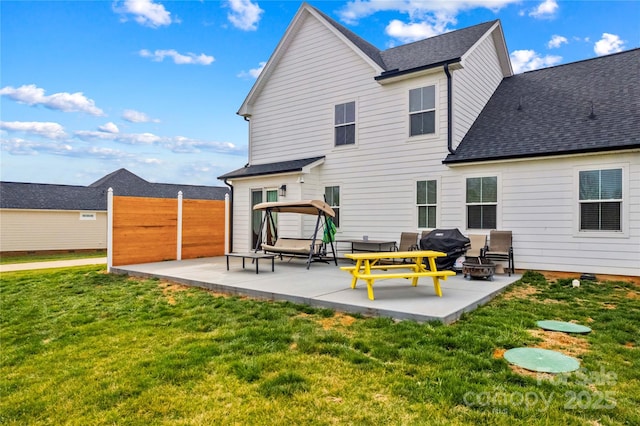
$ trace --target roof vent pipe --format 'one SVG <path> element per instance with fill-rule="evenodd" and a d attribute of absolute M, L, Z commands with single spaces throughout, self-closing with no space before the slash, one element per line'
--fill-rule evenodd
<path fill-rule="evenodd" d="M 447 146 L 449 153 L 454 154 L 457 152 L 453 148 L 452 125 L 452 77 L 451 73 L 449 69 L 449 63 L 444 63 L 444 70 L 447 77 Z"/>

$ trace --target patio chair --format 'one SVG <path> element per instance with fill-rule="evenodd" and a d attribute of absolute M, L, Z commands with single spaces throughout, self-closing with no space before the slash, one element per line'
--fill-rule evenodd
<path fill-rule="evenodd" d="M 514 259 L 512 241 L 512 231 L 504 231 L 490 230 L 488 249 L 485 252 L 485 257 L 493 261 L 494 260 L 507 261 L 508 263 L 507 271 L 509 276 L 514 272 Z"/>
<path fill-rule="evenodd" d="M 412 232 L 402 232 L 400 242 L 398 247 L 398 251 L 409 251 L 418 250 L 418 233 Z"/>
<path fill-rule="evenodd" d="M 418 241 L 418 233 L 414 232 L 402 232 L 399 245 L 397 245 L 394 251 L 400 251 L 398 252 L 407 251 L 412 251 L 419 250 Z M 392 259 L 388 260 L 382 260 L 378 263 L 383 264 L 395 263 L 397 259 Z M 399 259 L 402 263 L 406 263 L 408 259 Z"/>
<path fill-rule="evenodd" d="M 475 234 L 471 234 L 467 236 L 470 240 L 470 249 L 466 251 L 465 257 L 470 258 L 478 258 L 485 257 L 485 252 L 487 248 L 487 239 L 486 235 Z"/>

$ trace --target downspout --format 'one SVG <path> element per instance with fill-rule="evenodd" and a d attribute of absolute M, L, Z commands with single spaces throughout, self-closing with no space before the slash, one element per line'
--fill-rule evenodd
<path fill-rule="evenodd" d="M 230 194 L 229 223 L 229 252 L 232 253 L 233 251 L 233 215 L 234 209 L 233 205 L 234 201 L 234 188 L 232 184 L 228 183 L 227 179 L 224 180 L 225 185 L 229 186 L 230 190 Z"/>
<path fill-rule="evenodd" d="M 449 153 L 454 154 L 457 152 L 453 147 L 452 124 L 452 77 L 451 73 L 449 69 L 449 63 L 444 63 L 444 71 L 447 77 L 447 146 Z"/>

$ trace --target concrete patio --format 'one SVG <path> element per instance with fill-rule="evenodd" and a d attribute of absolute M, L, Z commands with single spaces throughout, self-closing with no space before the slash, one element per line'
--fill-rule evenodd
<path fill-rule="evenodd" d="M 299 259 L 275 259 L 275 272 L 271 272 L 271 261 L 266 259 L 260 261 L 260 271 L 257 275 L 250 259 L 246 259 L 246 269 L 242 269 L 242 259 L 230 258 L 230 270 L 226 271 L 226 256 L 219 257 L 141 264 L 113 267 L 110 272 L 143 277 L 157 277 L 186 285 L 199 287 L 227 294 L 242 295 L 269 300 L 286 301 L 370 316 L 379 316 L 420 321 L 440 321 L 447 324 L 456 321 L 465 312 L 469 312 L 486 303 L 514 282 L 520 279 L 520 275 L 495 275 L 493 281 L 466 279 L 460 274 L 441 281 L 442 297 L 435 295 L 432 279 L 421 278 L 417 287 L 412 287 L 407 279 L 389 279 L 377 281 L 374 285 L 375 300 L 368 300 L 366 283 L 359 281 L 356 289 L 351 289 L 351 275 L 332 264 L 315 263 L 307 270 L 304 261 Z M 349 265 L 342 259 L 340 265 Z"/>

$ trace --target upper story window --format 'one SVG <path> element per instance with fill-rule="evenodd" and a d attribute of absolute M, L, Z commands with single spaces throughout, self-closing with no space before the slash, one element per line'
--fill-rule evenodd
<path fill-rule="evenodd" d="M 410 90 L 409 94 L 410 100 L 409 104 L 410 122 L 410 136 L 422 135 L 435 133 L 435 86 L 429 86 Z"/>
<path fill-rule="evenodd" d="M 335 214 L 333 221 L 336 227 L 340 226 L 340 186 L 326 186 L 325 189 L 325 200 L 328 205 L 334 210 Z"/>
<path fill-rule="evenodd" d="M 622 205 L 623 201 L 622 186 L 622 168 L 591 170 L 579 171 L 579 187 L 580 231 L 622 231 Z"/>
<path fill-rule="evenodd" d="M 483 177 L 467 178 L 466 185 L 467 229 L 497 229 L 497 176 L 490 177 Z"/>
<path fill-rule="evenodd" d="M 416 188 L 416 199 L 418 218 L 418 228 L 436 228 L 437 193 L 437 180 L 429 180 L 427 181 L 418 181 Z"/>
<path fill-rule="evenodd" d="M 335 118 L 334 122 L 335 128 L 335 146 L 347 145 L 351 145 L 355 144 L 355 101 L 346 103 L 335 105 Z"/>

